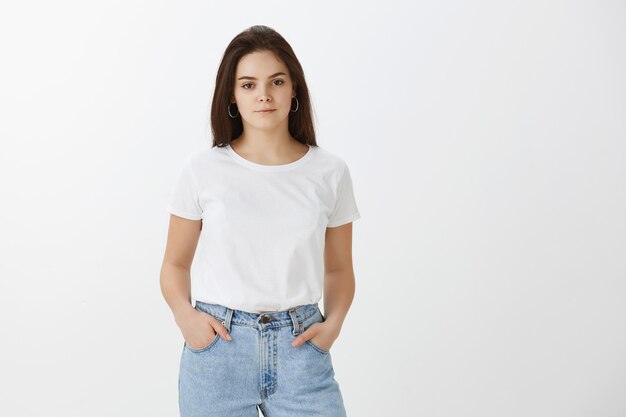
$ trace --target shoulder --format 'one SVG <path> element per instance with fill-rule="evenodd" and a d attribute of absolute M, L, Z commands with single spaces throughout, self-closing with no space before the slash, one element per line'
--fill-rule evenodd
<path fill-rule="evenodd" d="M 203 167 L 211 166 L 213 162 L 225 156 L 227 151 L 224 147 L 212 146 L 189 152 L 185 158 L 185 164 L 189 164 L 192 170 Z"/>
<path fill-rule="evenodd" d="M 193 162 L 203 160 L 214 158 L 226 152 L 226 148 L 224 147 L 210 146 L 212 147 L 206 147 L 201 149 L 195 150 L 187 154 L 187 159 Z"/>
<path fill-rule="evenodd" d="M 316 160 L 318 164 L 326 168 L 341 174 L 347 166 L 347 164 L 344 158 L 336 153 L 325 148 L 318 146 L 312 147 L 316 153 Z"/>

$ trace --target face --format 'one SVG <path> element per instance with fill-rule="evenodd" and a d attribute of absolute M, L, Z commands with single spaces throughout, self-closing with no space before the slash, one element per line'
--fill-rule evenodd
<path fill-rule="evenodd" d="M 244 125 L 244 131 L 246 125 L 256 128 L 263 129 L 275 128 L 282 124 L 287 124 L 292 100 L 295 95 L 295 90 L 287 68 L 274 54 L 268 51 L 250 53 L 242 57 L 238 63 L 235 75 L 234 100 L 236 104 Z M 260 112 L 264 109 L 274 109 L 269 112 Z"/>

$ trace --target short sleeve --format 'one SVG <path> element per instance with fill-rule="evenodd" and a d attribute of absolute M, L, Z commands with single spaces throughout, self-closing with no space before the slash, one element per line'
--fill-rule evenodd
<path fill-rule="evenodd" d="M 358 219 L 361 217 L 357 207 L 353 191 L 352 181 L 349 169 L 346 163 L 344 162 L 341 176 L 339 178 L 337 188 L 335 205 L 329 217 L 329 221 L 326 227 L 335 227 L 343 225 Z"/>
<path fill-rule="evenodd" d="M 202 208 L 199 201 L 199 197 L 197 183 L 192 171 L 191 160 L 191 155 L 186 158 L 179 172 L 178 177 L 169 200 L 166 211 L 172 214 L 191 220 L 198 220 L 202 219 Z"/>

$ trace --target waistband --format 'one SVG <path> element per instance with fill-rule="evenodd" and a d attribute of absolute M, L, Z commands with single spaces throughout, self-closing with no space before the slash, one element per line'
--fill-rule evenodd
<path fill-rule="evenodd" d="M 287 310 L 272 312 L 255 313 L 234 309 L 218 304 L 207 303 L 196 300 L 196 309 L 209 314 L 218 319 L 229 331 L 232 324 L 264 329 L 269 328 L 288 326 L 293 326 L 292 334 L 297 335 L 303 327 L 307 327 L 308 321 L 324 318 L 320 311 L 318 303 L 309 304 L 293 307 Z"/>

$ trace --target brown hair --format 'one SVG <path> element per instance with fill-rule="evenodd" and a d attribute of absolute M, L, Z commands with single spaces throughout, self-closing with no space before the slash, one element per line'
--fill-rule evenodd
<path fill-rule="evenodd" d="M 225 51 L 217 73 L 211 111 L 211 128 L 213 136 L 213 146 L 224 147 L 242 134 L 243 128 L 241 117 L 231 118 L 228 112 L 228 107 L 231 102 L 235 80 L 236 69 L 239 61 L 243 56 L 253 52 L 270 51 L 286 65 L 293 83 L 298 103 L 298 111 L 289 113 L 288 129 L 291 135 L 301 143 L 317 146 L 315 136 L 310 98 L 302 67 L 289 43 L 277 32 L 272 28 L 262 25 L 256 25 L 250 27 L 237 35 L 229 44 Z"/>

